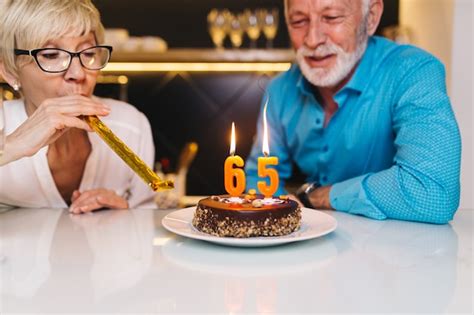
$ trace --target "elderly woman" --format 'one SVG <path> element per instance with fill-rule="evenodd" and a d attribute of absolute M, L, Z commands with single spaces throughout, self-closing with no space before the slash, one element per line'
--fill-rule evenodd
<path fill-rule="evenodd" d="M 84 115 L 102 115 L 105 123 L 149 165 L 154 162 L 154 148 L 150 125 L 146 117 L 132 106 L 118 101 L 94 97 L 93 92 L 99 72 L 108 63 L 112 47 L 103 45 L 104 30 L 99 13 L 90 0 L 7 0 L 0 3 L 0 74 L 6 82 L 22 95 L 22 99 L 5 102 L 6 130 L 7 135 L 4 155 L 0 157 L 0 203 L 14 206 L 59 208 L 68 207 L 72 213 L 83 213 L 102 208 L 113 208 L 144 207 L 152 205 L 153 192 L 101 140 L 80 117 Z"/>

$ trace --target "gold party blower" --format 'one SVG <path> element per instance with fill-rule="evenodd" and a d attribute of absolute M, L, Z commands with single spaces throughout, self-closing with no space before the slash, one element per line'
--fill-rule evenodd
<path fill-rule="evenodd" d="M 83 120 L 87 122 L 90 127 L 98 134 L 119 157 L 137 174 L 155 191 L 160 191 L 172 189 L 174 188 L 174 182 L 170 180 L 163 180 L 149 167 L 145 164 L 143 160 L 139 157 L 121 140 L 95 115 L 83 116 Z"/>

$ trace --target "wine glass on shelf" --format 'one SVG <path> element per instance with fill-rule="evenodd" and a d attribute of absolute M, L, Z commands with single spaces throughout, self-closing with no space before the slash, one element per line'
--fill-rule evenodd
<path fill-rule="evenodd" d="M 243 20 L 244 18 L 242 14 L 230 14 L 229 17 L 229 36 L 231 43 L 234 48 L 238 48 L 242 45 L 243 35 L 244 30 L 243 27 Z"/>
<path fill-rule="evenodd" d="M 214 9 L 209 12 L 207 17 L 208 25 L 209 32 L 212 40 L 215 46 L 219 49 L 223 48 L 225 37 L 226 39 L 227 31 L 228 18 L 229 12 L 226 10 L 220 10 Z"/>
<path fill-rule="evenodd" d="M 273 8 L 270 10 L 264 10 L 264 12 L 262 22 L 262 26 L 263 32 L 267 40 L 267 48 L 273 48 L 273 41 L 276 36 L 278 30 L 279 18 L 279 12 L 277 8 Z"/>
<path fill-rule="evenodd" d="M 245 9 L 243 15 L 244 13 L 245 28 L 248 38 L 249 36 L 250 42 L 250 47 L 252 48 L 256 48 L 257 46 L 257 39 L 260 37 L 261 31 L 258 21 L 257 14 L 255 10 Z"/>

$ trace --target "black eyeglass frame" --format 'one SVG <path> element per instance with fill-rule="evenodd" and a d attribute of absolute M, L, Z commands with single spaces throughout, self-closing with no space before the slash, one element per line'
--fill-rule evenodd
<path fill-rule="evenodd" d="M 14 54 L 17 56 L 23 55 L 32 56 L 39 67 L 42 71 L 49 73 L 60 73 L 64 72 L 68 70 L 74 57 L 78 57 L 79 60 L 82 67 L 89 70 L 97 71 L 103 69 L 107 65 L 110 60 L 111 55 L 113 50 L 113 46 L 101 45 L 95 45 L 97 46 L 92 46 L 82 50 L 78 52 L 72 52 L 59 48 L 44 48 L 29 50 L 18 49 L 14 48 Z M 52 71 L 44 69 L 40 64 L 37 59 L 37 54 L 43 51 L 52 49 L 59 50 L 68 53 L 70 57 L 68 66 L 64 70 L 58 71 Z M 104 48 L 108 50 L 109 54 L 108 58 L 103 67 L 95 69 L 92 69 L 84 65 L 80 57 L 81 53 L 88 50 L 93 48 Z"/>

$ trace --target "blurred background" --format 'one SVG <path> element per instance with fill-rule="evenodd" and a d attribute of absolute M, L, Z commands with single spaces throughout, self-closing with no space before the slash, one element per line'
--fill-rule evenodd
<path fill-rule="evenodd" d="M 147 63 L 155 62 L 164 68 L 153 71 L 139 71 L 116 73 L 126 76 L 126 87 L 114 84 L 112 79 L 106 86 L 99 86 L 97 93 L 106 96 L 120 97 L 136 106 L 147 115 L 152 124 L 156 149 L 157 171 L 177 173 L 180 156 L 186 143 L 194 142 L 198 143 L 198 151 L 187 173 L 186 195 L 204 195 L 224 193 L 223 176 L 223 163 L 228 154 L 231 122 L 235 120 L 237 132 L 237 153 L 245 159 L 249 153 L 254 137 L 263 89 L 272 77 L 290 66 L 293 58 L 284 17 L 283 1 L 279 0 L 199 0 L 165 0 L 157 1 L 135 0 L 132 6 L 127 0 L 96 0 L 95 2 L 101 13 L 104 24 L 108 29 L 108 42 L 114 44 L 113 60 L 124 62 L 139 61 Z M 399 0 L 385 0 L 386 8 L 378 32 L 379 36 L 388 30 L 395 36 L 395 29 L 399 23 Z M 223 68 L 192 71 L 188 63 L 204 63 L 213 66 L 225 65 Z M 296 187 L 304 178 L 296 174 L 292 181 Z M 230 70 L 225 67 L 230 62 L 238 64 L 236 70 Z"/>
<path fill-rule="evenodd" d="M 185 47 L 195 47 L 204 48 L 214 46 L 208 31 L 207 15 L 213 9 L 222 10 L 226 9 L 234 13 L 241 13 L 248 9 L 252 10 L 259 9 L 277 9 L 279 14 L 278 29 L 274 42 L 274 47 L 289 48 L 288 34 L 285 25 L 283 6 L 283 0 L 170 0 L 151 1 L 147 0 L 134 0 L 132 6 L 129 0 L 97 0 L 93 1 L 101 12 L 104 25 L 109 28 L 126 28 L 132 36 L 159 36 L 166 40 L 170 48 Z M 398 25 L 399 0 L 385 0 L 385 11 L 379 31 L 388 26 Z M 265 37 L 261 36 L 258 40 L 258 47 L 265 48 Z M 243 47 L 249 47 L 249 37 L 244 37 Z M 232 47 L 228 36 L 225 40 L 225 46 Z"/>
<path fill-rule="evenodd" d="M 93 0 L 101 13 L 106 30 L 106 43 L 114 46 L 111 63 L 103 72 L 96 90 L 97 95 L 121 99 L 130 103 L 146 114 L 152 125 L 156 151 L 156 170 L 163 173 L 178 174 L 184 179 L 184 193 L 188 195 L 207 195 L 224 193 L 223 176 L 223 165 L 229 151 L 231 122 L 235 121 L 237 134 L 237 154 L 246 159 L 253 142 L 263 89 L 272 77 L 289 68 L 294 58 L 284 20 L 283 0 L 162 0 L 158 1 L 140 0 Z M 472 29 L 473 4 L 471 0 L 384 0 L 385 10 L 377 34 L 401 43 L 411 43 L 431 52 L 445 64 L 447 72 L 447 85 L 463 138 L 462 186 L 461 207 L 474 208 L 474 197 L 466 192 L 473 186 L 472 155 L 473 140 L 472 133 Z M 289 183 L 296 186 L 305 179 L 297 174 Z M 15 96 L 5 85 L 8 97 Z"/>

